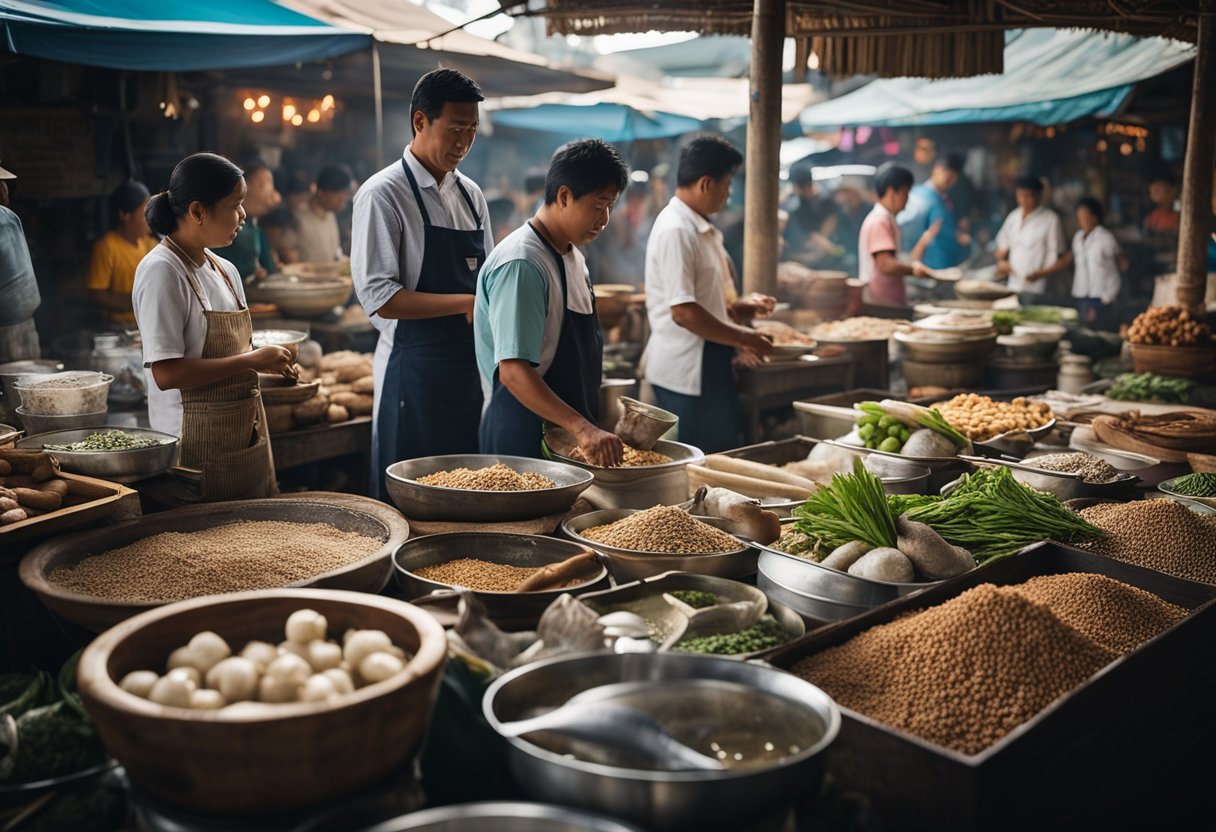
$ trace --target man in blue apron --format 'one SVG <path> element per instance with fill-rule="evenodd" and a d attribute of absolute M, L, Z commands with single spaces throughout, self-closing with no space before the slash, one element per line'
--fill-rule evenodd
<path fill-rule="evenodd" d="M 607 225 L 612 207 L 628 182 L 628 168 L 614 149 L 603 141 L 593 139 L 568 143 L 555 152 L 546 176 L 544 201 L 535 216 L 501 242 L 488 259 L 478 280 L 474 324 L 477 360 L 487 401 L 480 432 L 481 453 L 540 457 L 544 421 L 561 426 L 574 436 L 588 461 L 601 466 L 618 466 L 624 457 L 621 439 L 597 427 L 603 343 L 586 263 L 578 247 L 595 239 Z"/>
<path fill-rule="evenodd" d="M 492 245 L 487 203 L 479 187 L 455 169 L 471 149 L 477 130 L 482 93 L 477 84 L 456 70 L 440 69 L 423 76 L 414 89 L 411 104 L 411 125 L 415 137 L 401 158 L 367 180 L 354 198 L 351 269 L 359 300 L 380 333 L 374 360 L 376 411 L 372 434 L 373 448 L 372 492 L 383 498 L 385 468 L 397 461 L 425 456 L 477 452 L 482 396 L 474 350 L 471 324 L 477 275 Z"/>
<path fill-rule="evenodd" d="M 686 145 L 680 154 L 676 194 L 655 219 L 647 247 L 645 275 L 648 318 L 652 330 L 646 353 L 646 378 L 652 386 L 656 405 L 679 416 L 678 439 L 710 453 L 736 448 L 739 442 L 739 409 L 733 365 L 735 360 L 754 365 L 773 352 L 771 342 L 746 324 L 756 315 L 772 312 L 775 299 L 755 294 L 739 299 L 722 234 L 708 219 L 723 208 L 729 196 L 733 176 L 743 158 L 737 149 L 720 136 L 701 136 Z"/>

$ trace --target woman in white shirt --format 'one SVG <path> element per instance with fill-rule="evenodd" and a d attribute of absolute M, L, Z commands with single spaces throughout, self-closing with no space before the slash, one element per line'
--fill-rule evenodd
<path fill-rule="evenodd" d="M 1080 227 L 1073 237 L 1071 250 L 1062 255 L 1056 263 L 1043 273 L 1048 274 L 1063 270 L 1071 265 L 1075 268 L 1071 294 L 1076 300 L 1082 322 L 1093 328 L 1099 328 L 1108 323 L 1106 313 L 1115 301 L 1121 288 L 1121 271 L 1127 269 L 1127 258 L 1123 255 L 1113 234 L 1101 224 L 1104 220 L 1102 205 L 1095 199 L 1087 197 L 1079 200 L 1076 209 L 1076 218 Z"/>
<path fill-rule="evenodd" d="M 205 500 L 268 496 L 275 492 L 274 471 L 258 383 L 258 371 L 295 378 L 292 350 L 277 345 L 252 350 L 252 328 L 241 279 L 233 265 L 208 250 L 230 244 L 243 224 L 246 186 L 241 169 L 220 155 L 199 152 L 176 165 L 167 190 L 152 197 L 145 208 L 148 225 L 164 238 L 141 262 L 135 274 L 132 296 L 135 316 L 141 333 L 149 395 L 149 421 L 154 429 L 179 435 L 179 466 L 199 482 L 199 495 Z"/>

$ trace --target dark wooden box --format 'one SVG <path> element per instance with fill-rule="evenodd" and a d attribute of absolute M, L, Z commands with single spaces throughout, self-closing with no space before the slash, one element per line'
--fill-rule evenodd
<path fill-rule="evenodd" d="M 828 772 L 842 788 L 865 793 L 891 829 L 1006 829 L 1087 828 L 1096 819 L 1117 819 L 1122 811 L 1140 813 L 1153 804 L 1159 777 L 1191 744 L 1216 724 L 1216 588 L 1053 544 L 1041 544 L 1020 554 L 975 570 L 962 577 L 811 634 L 768 655 L 770 663 L 788 670 L 800 659 L 846 641 L 866 629 L 889 622 L 903 614 L 940 604 L 981 583 L 1016 584 L 1037 576 L 1072 572 L 1099 573 L 1153 593 L 1165 600 L 1193 611 L 1186 619 L 1110 665 L 995 744 L 974 757 L 946 749 L 842 707 L 843 727 L 829 754 Z"/>

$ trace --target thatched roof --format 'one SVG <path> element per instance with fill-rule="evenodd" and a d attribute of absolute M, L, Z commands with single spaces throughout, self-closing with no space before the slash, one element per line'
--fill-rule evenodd
<path fill-rule="evenodd" d="M 787 0 L 787 35 L 810 40 L 824 70 L 838 74 L 866 73 L 887 76 L 953 77 L 1002 71 L 1003 33 L 1006 29 L 1040 27 L 1085 28 L 1195 40 L 1198 9 L 1208 0 L 898 0 Z M 696 31 L 706 34 L 750 34 L 753 3 L 749 0 L 550 0 L 539 13 L 547 16 L 550 33 L 588 35 L 646 31 Z"/>

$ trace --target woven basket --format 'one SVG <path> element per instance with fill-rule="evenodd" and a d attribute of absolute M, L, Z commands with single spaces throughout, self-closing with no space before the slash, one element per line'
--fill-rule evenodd
<path fill-rule="evenodd" d="M 1212 378 L 1216 373 L 1216 346 L 1192 346 L 1180 347 L 1131 344 L 1130 349 L 1135 372 L 1191 379 Z"/>

